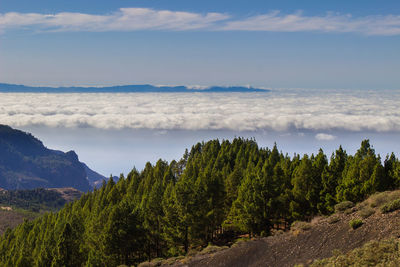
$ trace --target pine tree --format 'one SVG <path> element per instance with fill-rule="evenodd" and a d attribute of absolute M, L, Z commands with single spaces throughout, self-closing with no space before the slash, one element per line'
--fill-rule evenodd
<path fill-rule="evenodd" d="M 115 264 L 125 264 L 129 265 L 134 263 L 136 258 L 138 258 L 139 252 L 143 249 L 144 233 L 142 226 L 142 222 L 139 215 L 138 209 L 128 202 L 122 201 L 112 209 L 106 225 L 105 226 L 105 235 L 104 239 L 105 245 L 105 254 L 109 256 L 110 263 Z"/>
<path fill-rule="evenodd" d="M 70 223 L 66 222 L 63 230 L 58 239 L 54 257 L 53 259 L 52 266 L 79 266 L 83 263 L 80 262 L 81 256 L 80 256 L 78 239 L 75 232 Z"/>

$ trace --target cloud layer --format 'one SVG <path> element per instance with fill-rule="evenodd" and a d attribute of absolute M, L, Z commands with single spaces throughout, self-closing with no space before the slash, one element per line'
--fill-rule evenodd
<path fill-rule="evenodd" d="M 368 35 L 400 35 L 400 15 L 395 15 L 354 17 L 349 14 L 328 13 L 320 16 L 306 16 L 300 12 L 292 14 L 285 14 L 275 11 L 243 18 L 236 18 L 228 14 L 218 13 L 200 13 L 164 10 L 157 10 L 149 8 L 121 8 L 114 13 L 97 15 L 91 14 L 63 12 L 54 14 L 26 13 L 11 12 L 0 14 L 0 30 L 19 29 L 26 29 L 46 31 L 92 31 L 96 32 L 111 31 L 163 30 L 176 30 L 180 31 L 193 30 L 234 31 L 259 31 L 282 32 L 317 32 L 358 33 Z"/>
<path fill-rule="evenodd" d="M 109 94 L 54 94 L 6 93 L 0 94 L 0 123 L 18 127 L 40 125 L 55 127 L 92 127 L 104 129 L 156 129 L 160 130 L 183 129 L 187 130 L 224 129 L 239 131 L 268 130 L 288 131 L 292 129 L 311 130 L 320 133 L 316 138 L 322 140 L 327 140 L 335 137 L 323 134 L 332 130 L 363 131 L 400 132 L 400 110 L 397 105 L 400 101 L 400 91 L 391 91 L 295 90 L 279 90 L 268 93 L 183 93 Z"/>

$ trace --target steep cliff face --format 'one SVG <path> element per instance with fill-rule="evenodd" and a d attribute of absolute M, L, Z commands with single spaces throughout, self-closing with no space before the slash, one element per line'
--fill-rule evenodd
<path fill-rule="evenodd" d="M 30 134 L 22 131 L 13 129 L 8 126 L 0 125 L 0 187 L 7 189 L 30 189 L 40 187 L 52 188 L 55 187 L 73 187 L 82 191 L 87 191 L 91 189 L 87 177 L 86 171 L 84 165 L 79 161 L 78 157 L 74 151 L 70 151 L 66 153 L 49 149 L 44 146 L 42 142 L 34 137 Z"/>

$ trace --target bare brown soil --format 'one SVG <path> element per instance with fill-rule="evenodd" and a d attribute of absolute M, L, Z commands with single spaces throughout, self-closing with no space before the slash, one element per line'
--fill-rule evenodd
<path fill-rule="evenodd" d="M 62 198 L 63 198 L 68 202 L 70 202 L 79 199 L 83 193 L 80 191 L 74 188 L 70 187 L 65 187 L 67 188 L 48 188 L 48 190 L 56 191 L 56 192 L 60 193 Z"/>
<path fill-rule="evenodd" d="M 363 219 L 364 223 L 361 227 L 354 230 L 349 226 L 349 221 L 356 218 L 361 218 L 358 213 L 333 215 L 339 217 L 340 220 L 334 223 L 328 218 L 322 218 L 312 223 L 311 229 L 305 230 L 296 230 L 268 237 L 240 243 L 233 247 L 208 255 L 198 255 L 176 263 L 174 266 L 186 266 L 190 267 L 211 266 L 215 267 L 220 266 L 240 267 L 245 266 L 293 266 L 297 264 L 309 265 L 313 260 L 331 257 L 336 249 L 345 253 L 364 244 L 369 241 L 386 239 L 392 237 L 400 238 L 400 210 L 385 215 L 378 211 L 373 215 L 365 219 Z"/>
<path fill-rule="evenodd" d="M 7 228 L 13 228 L 24 221 L 24 219 L 31 220 L 38 216 L 40 214 L 33 214 L 35 213 L 17 211 L 11 210 L 12 211 L 4 210 L 0 210 L 0 235 L 4 233 L 5 232 Z"/>

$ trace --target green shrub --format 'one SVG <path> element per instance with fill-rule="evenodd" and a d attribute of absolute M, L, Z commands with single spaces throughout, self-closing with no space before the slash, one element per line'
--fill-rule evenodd
<path fill-rule="evenodd" d="M 353 207 L 354 207 L 354 203 L 350 201 L 344 201 L 335 205 L 335 212 L 342 212 Z"/>
<path fill-rule="evenodd" d="M 359 219 L 354 219 L 350 221 L 349 224 L 352 229 L 356 229 L 363 225 L 363 221 Z"/>
<path fill-rule="evenodd" d="M 375 210 L 367 206 L 367 207 L 364 208 L 359 211 L 359 215 L 363 218 L 365 218 L 363 219 L 367 218 L 375 213 Z"/>
<path fill-rule="evenodd" d="M 400 199 L 397 199 L 393 201 L 382 206 L 381 209 L 382 213 L 387 213 L 392 212 L 396 210 L 400 209 Z"/>

